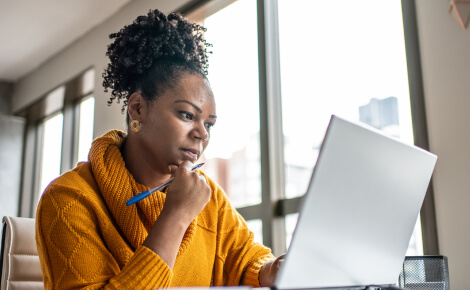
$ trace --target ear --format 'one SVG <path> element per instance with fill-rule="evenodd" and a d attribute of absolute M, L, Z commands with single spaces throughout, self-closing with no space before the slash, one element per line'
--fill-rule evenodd
<path fill-rule="evenodd" d="M 142 95 L 141 94 L 136 92 L 137 93 L 134 93 L 129 97 L 127 105 L 128 105 L 128 113 L 131 121 L 133 120 L 137 120 L 140 122 L 142 121 L 143 109 L 146 103 Z"/>

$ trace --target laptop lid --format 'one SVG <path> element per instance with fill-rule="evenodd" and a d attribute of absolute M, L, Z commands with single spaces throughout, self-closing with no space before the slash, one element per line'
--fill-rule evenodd
<path fill-rule="evenodd" d="M 302 202 L 297 225 L 284 262 L 279 271 L 275 285 L 276 289 L 302 289 L 306 288 L 355 287 L 370 285 L 393 285 L 397 282 L 412 233 L 433 171 L 437 157 L 430 153 L 415 146 L 408 145 L 384 135 L 379 131 L 367 126 L 347 121 L 332 115 L 307 192 Z"/>

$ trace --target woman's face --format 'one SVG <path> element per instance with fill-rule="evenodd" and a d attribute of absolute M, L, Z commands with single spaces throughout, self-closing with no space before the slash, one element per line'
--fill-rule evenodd
<path fill-rule="evenodd" d="M 153 102 L 146 102 L 146 109 L 142 110 L 141 129 L 136 135 L 139 141 L 139 147 L 144 152 L 146 160 L 156 171 L 168 172 L 168 165 L 178 166 L 187 159 L 193 163 L 197 161 L 209 143 L 211 127 L 216 123 L 216 110 L 214 96 L 208 83 L 202 76 L 195 74 L 184 74 L 174 88 L 170 88 Z"/>

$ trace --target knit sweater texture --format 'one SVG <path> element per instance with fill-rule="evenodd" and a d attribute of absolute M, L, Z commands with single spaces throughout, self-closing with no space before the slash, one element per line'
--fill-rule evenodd
<path fill-rule="evenodd" d="M 201 171 L 211 189 L 211 199 L 202 211 L 191 223 L 187 229 L 180 245 L 173 270 L 153 251 L 142 245 L 154 223 L 162 210 L 165 202 L 166 192 L 156 192 L 145 199 L 131 206 L 124 204 L 129 198 L 150 188 L 136 182 L 126 167 L 120 151 L 125 140 L 125 132 L 114 130 L 93 141 L 88 162 L 79 163 L 77 167 L 54 180 L 46 189 L 41 198 L 36 215 L 36 241 L 46 289 L 67 289 L 71 288 L 148 289 L 183 286 L 231 286 L 242 285 L 259 286 L 258 276 L 261 266 L 267 261 L 274 258 L 269 249 L 253 241 L 253 233 L 248 229 L 244 220 L 231 205 L 223 190 Z"/>

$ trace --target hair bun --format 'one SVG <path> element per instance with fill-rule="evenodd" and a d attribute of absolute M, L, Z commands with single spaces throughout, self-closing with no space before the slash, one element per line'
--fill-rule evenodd
<path fill-rule="evenodd" d="M 124 99 L 123 110 L 126 105 L 128 96 L 135 91 L 139 79 L 143 78 L 156 62 L 174 60 L 178 63 L 182 61 L 199 68 L 207 75 L 207 49 L 210 45 L 206 43 L 203 34 L 205 30 L 202 26 L 189 22 L 180 14 L 172 13 L 167 16 L 157 9 L 149 11 L 147 15 L 137 17 L 133 23 L 126 26 L 118 32 L 110 34 L 110 38 L 115 40 L 108 47 L 106 55 L 111 59 L 103 74 L 103 83 L 104 91 L 112 90 L 109 105 L 117 98 L 118 104 L 120 99 Z"/>

